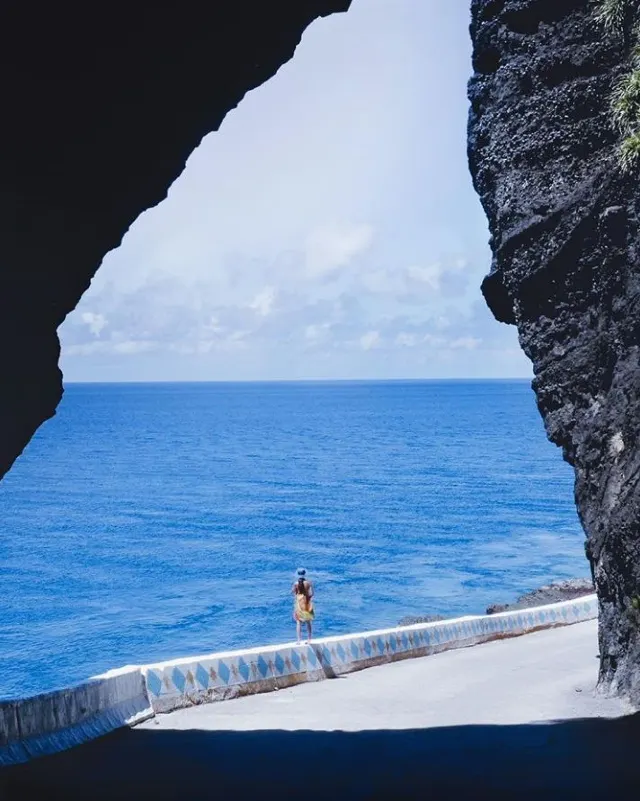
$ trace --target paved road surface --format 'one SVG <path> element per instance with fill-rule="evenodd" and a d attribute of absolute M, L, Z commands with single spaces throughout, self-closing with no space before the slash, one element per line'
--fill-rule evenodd
<path fill-rule="evenodd" d="M 640 788 L 640 719 L 618 700 L 601 697 L 594 692 L 598 664 L 595 620 L 573 626 L 375 668 L 332 680 L 172 713 L 66 753 L 5 774 L 5 797 L 11 800 L 27 797 L 77 799 L 234 799 L 347 799 L 418 798 L 493 799 L 595 799 Z"/>
<path fill-rule="evenodd" d="M 591 621 L 562 629 L 551 630 L 424 658 L 408 660 L 353 673 L 333 681 L 301 685 L 286 690 L 178 711 L 144 723 L 140 728 L 159 730 L 179 730 L 192 729 L 245 731 L 263 729 L 330 731 L 334 730 L 357 731 L 381 729 L 404 729 L 482 724 L 517 724 L 549 720 L 599 716 L 618 717 L 627 710 L 619 701 L 599 698 L 593 692 L 598 672 L 597 621 Z"/>

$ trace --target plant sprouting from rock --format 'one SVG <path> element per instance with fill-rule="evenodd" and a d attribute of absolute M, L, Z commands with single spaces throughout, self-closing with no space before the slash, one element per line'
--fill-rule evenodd
<path fill-rule="evenodd" d="M 596 13 L 596 19 L 609 31 L 620 31 L 623 27 L 630 8 L 633 4 L 633 0 L 601 0 L 599 7 Z"/>
<path fill-rule="evenodd" d="M 612 99 L 612 109 L 613 121 L 623 137 L 619 150 L 619 165 L 624 172 L 628 172 L 640 163 L 640 28 L 637 24 L 632 32 L 632 48 L 630 56 L 630 71 L 620 79 L 613 92 Z M 640 0 L 599 0 L 599 6 L 596 15 L 598 21 L 609 35 L 623 35 L 632 12 L 637 10 Z"/>
<path fill-rule="evenodd" d="M 624 172 L 628 172 L 640 162 L 640 61 L 634 58 L 635 65 L 628 75 L 623 76 L 614 90 L 612 100 L 612 108 L 613 120 L 623 137 L 619 150 L 619 160 L 620 166 Z"/>
<path fill-rule="evenodd" d="M 632 136 L 637 129 L 640 119 L 640 68 L 635 68 L 632 72 L 622 77 L 614 89 L 612 100 L 612 109 L 614 122 L 616 126 L 625 137 Z"/>
<path fill-rule="evenodd" d="M 640 161 L 640 132 L 636 132 L 625 138 L 620 147 L 619 156 L 620 167 L 625 172 L 631 171 Z"/>

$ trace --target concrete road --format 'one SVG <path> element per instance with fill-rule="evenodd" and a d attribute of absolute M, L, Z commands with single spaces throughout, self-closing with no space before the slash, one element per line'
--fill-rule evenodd
<path fill-rule="evenodd" d="M 329 681 L 301 685 L 285 690 L 177 711 L 141 724 L 140 729 L 177 730 L 193 729 L 247 731 L 261 729 L 332 731 L 355 731 L 491 724 L 516 724 L 587 717 L 618 717 L 631 711 L 618 700 L 599 697 L 594 693 L 598 671 L 597 620 L 559 629 L 554 629 L 465 649 L 368 669 Z"/>
<path fill-rule="evenodd" d="M 0 774 L 1 801 L 27 798 L 152 799 L 159 801 L 224 798 L 263 801 L 296 797 L 305 801 L 343 799 L 503 799 L 559 801 L 598 799 L 634 792 L 640 785 L 640 719 L 620 702 L 594 694 L 598 663 L 595 622 L 591 622 L 377 668 L 340 678 L 273 693 L 179 711 L 67 752 Z"/>

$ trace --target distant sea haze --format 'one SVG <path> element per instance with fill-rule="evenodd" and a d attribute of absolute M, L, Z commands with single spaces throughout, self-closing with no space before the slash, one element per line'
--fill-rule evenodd
<path fill-rule="evenodd" d="M 60 687 L 113 667 L 293 639 L 291 589 L 296 567 L 305 567 L 316 585 L 317 636 L 391 626 L 407 615 L 480 613 L 490 603 L 508 601 L 542 583 L 587 574 L 581 531 L 573 502 L 573 473 L 545 436 L 528 381 L 455 381 L 68 385 L 57 416 L 43 426 L 1 485 L 0 697 L 16 697 Z"/>

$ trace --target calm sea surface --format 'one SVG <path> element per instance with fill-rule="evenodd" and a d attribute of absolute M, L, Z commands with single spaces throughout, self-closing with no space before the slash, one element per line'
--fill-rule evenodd
<path fill-rule="evenodd" d="M 68 385 L 57 417 L 43 426 L 0 487 L 0 697 L 21 696 L 70 684 L 113 667 L 292 639 L 290 586 L 296 566 L 305 566 L 316 584 L 318 636 L 393 625 L 406 614 L 482 612 L 487 603 L 508 600 L 549 580 L 586 575 L 581 532 L 573 503 L 573 474 L 546 438 L 528 381 L 256 384 Z"/>

